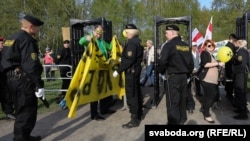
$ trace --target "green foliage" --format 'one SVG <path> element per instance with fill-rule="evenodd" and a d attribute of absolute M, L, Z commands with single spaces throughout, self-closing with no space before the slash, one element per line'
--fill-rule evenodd
<path fill-rule="evenodd" d="M 122 43 L 125 40 L 122 36 L 122 30 L 127 23 L 135 23 L 140 30 L 140 36 L 144 42 L 148 39 L 154 39 L 154 16 L 167 17 L 173 17 L 192 16 L 192 28 L 197 27 L 202 34 L 204 35 L 211 16 L 213 16 L 213 38 L 216 42 L 227 38 L 228 34 L 236 32 L 235 23 L 237 17 L 241 17 L 250 7 L 249 1 L 235 0 L 213 0 L 211 7 L 200 7 L 198 0 L 49 0 L 51 1 L 43 0 L 10 0 L 6 1 L 2 0 L 0 3 L 1 20 L 0 25 L 0 36 L 8 37 L 20 29 L 20 25 L 19 21 L 23 14 L 31 14 L 36 16 L 45 22 L 41 29 L 38 39 L 39 41 L 39 46 L 42 52 L 47 47 L 51 47 L 56 52 L 62 45 L 62 27 L 70 26 L 69 23 L 70 18 L 80 19 L 84 20 L 104 17 L 108 20 L 112 21 L 113 29 L 113 34 L 117 36 Z M 164 39 L 164 33 L 160 38 Z"/>
<path fill-rule="evenodd" d="M 173 17 L 192 16 L 192 26 L 193 28 L 197 27 L 200 32 L 204 35 L 211 16 L 213 16 L 213 39 L 216 41 L 227 39 L 228 35 L 236 32 L 235 22 L 237 17 L 240 17 L 250 9 L 250 1 L 234 0 L 213 0 L 212 6 L 208 8 L 204 7 L 200 7 L 198 0 L 0 0 L 0 16 L 1 20 L 0 25 L 0 36 L 8 37 L 16 32 L 20 29 L 20 25 L 19 21 L 23 14 L 32 14 L 44 21 L 45 23 L 42 27 L 38 38 L 41 51 L 44 51 L 48 46 L 56 52 L 62 45 L 62 27 L 70 26 L 69 23 L 70 18 L 80 19 L 84 20 L 104 17 L 108 20 L 112 21 L 113 29 L 113 34 L 117 35 L 121 43 L 126 39 L 122 37 L 122 32 L 126 23 L 135 23 L 140 31 L 140 36 L 142 39 L 144 46 L 147 39 L 154 39 L 154 20 L 155 16 L 166 17 Z M 46 92 L 46 97 L 51 105 L 50 104 L 50 109 L 46 109 L 39 100 L 39 113 L 50 111 L 60 108 L 55 102 L 55 99 L 61 92 Z M 60 89 L 61 84 L 61 80 L 57 80 L 55 81 L 45 82 L 45 89 Z M 160 27 L 161 32 L 160 39 L 161 43 L 165 41 L 164 27 Z M 0 118 L 4 116 L 1 110 L 0 112 Z M 250 88 L 250 81 L 248 81 L 248 88 Z M 57 70 L 57 77 L 59 74 Z"/>

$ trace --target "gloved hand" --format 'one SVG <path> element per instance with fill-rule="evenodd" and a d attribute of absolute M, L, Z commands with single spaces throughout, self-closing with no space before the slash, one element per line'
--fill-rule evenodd
<path fill-rule="evenodd" d="M 118 76 L 118 72 L 116 71 L 113 72 L 113 77 L 117 77 Z"/>
<path fill-rule="evenodd" d="M 45 100 L 45 97 L 44 88 L 39 88 L 35 93 L 36 97 L 39 98 L 43 98 L 41 99 Z"/>

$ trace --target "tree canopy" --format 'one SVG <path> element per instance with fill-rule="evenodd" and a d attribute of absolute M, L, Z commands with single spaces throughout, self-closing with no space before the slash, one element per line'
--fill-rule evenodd
<path fill-rule="evenodd" d="M 20 29 L 20 20 L 24 14 L 29 14 L 34 15 L 46 23 L 42 27 L 39 35 L 37 39 L 39 40 L 39 47 L 43 52 L 46 47 L 50 47 L 55 51 L 63 45 L 62 30 L 61 28 L 69 26 L 70 18 L 80 19 L 84 20 L 104 17 L 110 21 L 112 21 L 113 29 L 113 34 L 118 36 L 119 40 L 124 40 L 122 36 L 122 31 L 126 23 L 135 23 L 140 30 L 140 36 L 145 44 L 146 40 L 154 38 L 154 16 L 167 17 L 171 17 L 192 16 L 192 28 L 197 28 L 204 35 L 211 16 L 213 16 L 213 40 L 218 41 L 227 39 L 229 34 L 236 32 L 236 18 L 242 16 L 250 8 L 250 4 L 249 0 L 213 0 L 211 8 L 201 7 L 198 0 L 48 0 L 10 0 L 6 1 L 2 0 L 0 3 L 1 18 L 0 27 L 0 36 L 6 37 L 16 32 Z"/>

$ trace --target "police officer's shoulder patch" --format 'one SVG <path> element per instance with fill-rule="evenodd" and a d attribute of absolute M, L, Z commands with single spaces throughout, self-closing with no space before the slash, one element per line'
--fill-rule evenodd
<path fill-rule="evenodd" d="M 38 59 L 38 54 L 36 53 L 31 53 L 31 56 L 32 60 L 37 61 Z"/>
<path fill-rule="evenodd" d="M 238 56 L 237 60 L 240 61 L 242 61 L 243 57 L 242 56 Z"/>
<path fill-rule="evenodd" d="M 7 46 L 8 47 L 13 45 L 15 41 L 16 40 L 5 40 L 4 45 L 5 46 Z"/>
<path fill-rule="evenodd" d="M 127 54 L 130 58 L 133 54 L 133 52 L 132 51 L 128 51 Z"/>

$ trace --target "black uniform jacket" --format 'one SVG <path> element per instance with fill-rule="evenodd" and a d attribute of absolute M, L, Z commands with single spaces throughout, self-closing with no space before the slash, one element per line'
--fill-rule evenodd
<path fill-rule="evenodd" d="M 36 40 L 29 34 L 25 31 L 24 30 L 20 30 L 19 32 L 12 36 L 6 39 L 2 52 L 2 56 L 1 63 L 4 70 L 4 71 L 13 70 L 17 67 L 21 69 L 21 72 L 25 73 L 36 86 L 38 88 L 42 88 L 44 87 L 44 83 L 41 79 L 41 75 L 43 71 L 43 69 L 42 65 L 38 56 L 39 52 L 39 49 L 37 44 L 37 40 Z"/>
<path fill-rule="evenodd" d="M 194 66 L 194 64 L 192 56 L 191 49 L 188 44 L 182 41 L 181 40 L 179 37 L 176 37 L 166 43 L 163 48 L 160 55 L 159 66 L 159 72 L 164 74 L 167 69 L 168 74 L 180 74 L 182 73 L 191 74 L 193 70 Z"/>
<path fill-rule="evenodd" d="M 56 64 L 64 64 L 71 65 L 72 64 L 71 59 L 71 49 L 69 48 L 64 48 L 64 47 L 60 49 L 59 50 L 57 55 Z"/>
<path fill-rule="evenodd" d="M 225 67 L 226 77 L 230 79 L 232 79 L 232 58 L 227 62 L 225 63 Z M 235 47 L 233 43 L 229 42 L 224 46 L 226 46 L 230 48 L 231 49 L 233 53 L 234 55 L 235 53 Z"/>
<path fill-rule="evenodd" d="M 120 66 L 117 71 L 118 73 L 122 73 L 120 72 L 125 71 L 129 73 L 134 71 L 136 73 L 134 74 L 139 74 L 141 70 L 141 64 L 143 57 L 143 52 L 144 48 L 140 45 L 141 42 L 138 36 L 136 36 L 132 38 L 127 40 L 127 42 L 124 47 L 122 54 L 121 62 Z"/>
<path fill-rule="evenodd" d="M 249 71 L 249 54 L 247 50 L 248 49 L 242 48 L 238 48 L 235 52 L 235 54 L 232 61 L 233 63 L 233 73 L 248 73 Z"/>

